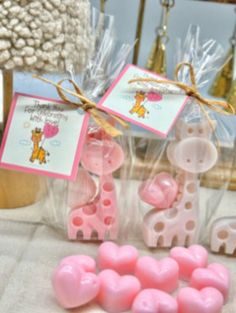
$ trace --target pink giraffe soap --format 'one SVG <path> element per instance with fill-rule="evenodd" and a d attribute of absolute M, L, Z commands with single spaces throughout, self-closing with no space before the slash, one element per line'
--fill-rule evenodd
<path fill-rule="evenodd" d="M 94 266 L 94 260 L 87 256 L 72 256 L 63 260 L 56 269 L 53 274 L 52 279 L 52 283 L 54 291 L 56 298 L 61 306 L 67 309 L 76 308 L 86 304 L 95 299 L 100 289 L 100 281 L 96 274 L 93 273 L 95 269 Z"/>
<path fill-rule="evenodd" d="M 92 201 L 95 196 L 96 196 L 97 188 L 95 182 L 91 176 L 89 175 L 88 171 L 82 168 L 79 168 L 76 180 L 75 182 L 71 182 L 69 183 L 68 194 L 68 203 L 69 207 L 73 210 L 82 206 Z"/>
<path fill-rule="evenodd" d="M 166 293 L 156 289 L 145 289 L 140 292 L 135 299 L 132 306 L 132 313 L 178 313 L 178 308 L 177 301 L 170 295 Z"/>
<path fill-rule="evenodd" d="M 103 271 L 98 275 L 100 280 L 100 290 L 98 295 L 97 300 L 103 309 L 109 313 L 119 313 L 129 311 L 136 296 L 141 289 L 140 283 L 136 277 L 129 275 L 121 276 L 113 270 L 108 269 Z"/>
<path fill-rule="evenodd" d="M 136 263 L 138 258 L 138 253 L 137 249 L 133 246 L 129 245 L 119 246 L 116 244 L 112 242 L 106 242 L 102 244 L 101 244 L 98 250 L 98 257 L 97 255 L 98 266 L 100 270 L 107 269 L 111 269 L 115 271 L 121 275 L 133 274 L 135 270 Z"/>
<path fill-rule="evenodd" d="M 174 260 L 170 258 L 164 258 L 160 260 L 157 260 L 149 256 L 145 256 L 140 258 L 137 262 L 136 267 L 135 274 L 141 283 L 143 289 L 150 288 L 159 289 L 166 292 L 172 292 L 178 287 L 179 277 L 179 268 L 178 263 Z"/>
<path fill-rule="evenodd" d="M 210 288 L 205 288 L 199 291 L 195 289 L 187 287 L 180 290 L 180 291 L 177 298 L 179 309 L 178 313 L 220 313 L 222 312 L 223 304 L 223 297 L 222 295 L 217 289 L 209 287 Z"/>
<path fill-rule="evenodd" d="M 192 287 L 200 290 L 206 287 L 214 287 L 214 288 L 219 290 L 222 294 L 225 302 L 227 301 L 230 285 L 230 277 L 228 269 L 224 266 L 220 264 L 216 263 L 211 263 L 207 268 L 203 268 L 197 269 L 193 272 L 190 282 L 190 286 Z"/>
<path fill-rule="evenodd" d="M 206 249 L 202 246 L 200 245 L 193 245 L 188 248 L 180 247 L 175 247 L 171 249 L 170 253 L 170 257 L 172 258 L 178 263 L 179 267 L 180 278 L 184 280 L 189 280 L 194 270 L 198 268 L 203 268 L 207 266 L 208 260 L 208 253 Z"/>

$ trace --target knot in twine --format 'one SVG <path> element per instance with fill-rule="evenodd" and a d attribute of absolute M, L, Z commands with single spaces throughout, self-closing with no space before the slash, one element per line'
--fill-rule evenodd
<path fill-rule="evenodd" d="M 184 91 L 186 95 L 190 97 L 195 98 L 203 111 L 207 114 L 205 107 L 207 107 L 219 113 L 226 115 L 231 115 L 235 114 L 235 110 L 233 106 L 229 103 L 225 101 L 220 101 L 206 98 L 202 96 L 198 90 L 196 82 L 196 77 L 193 65 L 186 62 L 182 62 L 177 65 L 175 71 L 175 79 L 174 81 L 166 79 L 146 78 L 138 78 L 130 80 L 129 83 L 142 82 L 151 82 L 159 84 L 173 85 L 178 87 Z M 178 80 L 178 76 L 180 71 L 186 65 L 189 69 L 191 85 L 183 83 Z"/>
<path fill-rule="evenodd" d="M 70 105 L 76 106 L 86 112 L 90 113 L 93 119 L 98 125 L 104 129 L 106 133 L 113 137 L 119 136 L 124 134 L 114 126 L 113 126 L 112 122 L 108 121 L 102 114 L 103 113 L 111 117 L 122 126 L 126 128 L 128 127 L 128 124 L 122 119 L 112 114 L 110 114 L 101 109 L 97 107 L 96 103 L 91 100 L 84 95 L 79 87 L 73 80 L 69 79 L 65 79 L 61 80 L 57 83 L 43 77 L 37 75 L 33 75 L 33 77 L 38 79 L 46 83 L 53 85 L 57 90 L 58 94 L 63 101 L 64 102 Z M 63 87 L 62 84 L 67 81 L 74 87 L 74 91 Z M 77 98 L 80 102 L 75 102 L 70 99 L 66 96 L 66 93 Z"/>

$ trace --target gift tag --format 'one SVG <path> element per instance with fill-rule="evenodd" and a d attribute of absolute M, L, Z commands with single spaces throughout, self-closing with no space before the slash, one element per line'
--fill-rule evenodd
<path fill-rule="evenodd" d="M 143 91 L 148 88 L 141 88 L 134 91 L 129 83 L 130 80 L 138 78 L 150 78 L 163 79 L 162 77 L 143 69 L 137 67 L 133 65 L 128 65 L 106 93 L 97 106 L 110 113 L 112 113 L 130 122 L 157 134 L 161 137 L 165 138 L 175 123 L 179 115 L 182 111 L 189 98 L 185 95 L 166 94 L 162 95 L 152 91 Z"/>
<path fill-rule="evenodd" d="M 81 113 L 75 106 L 69 105 L 57 100 L 17 93 L 14 97 L 6 128 L 4 134 L 0 152 L 0 166 L 4 168 L 66 179 L 73 180 L 76 178 L 80 156 L 88 125 L 89 117 L 88 113 Z"/>

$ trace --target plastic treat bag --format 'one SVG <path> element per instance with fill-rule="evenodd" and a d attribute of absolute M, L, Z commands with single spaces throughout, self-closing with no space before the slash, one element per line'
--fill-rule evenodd
<path fill-rule="evenodd" d="M 60 180 L 48 180 L 48 191 L 47 198 L 44 208 L 44 221 L 53 225 L 61 229 L 67 233 L 69 239 L 74 240 L 78 238 L 85 240 L 97 239 L 101 240 L 117 238 L 120 226 L 119 220 L 120 210 L 118 197 L 121 186 L 120 179 L 115 180 L 113 174 L 122 167 L 125 159 L 125 154 L 126 136 L 113 136 L 106 132 L 105 126 L 90 119 L 89 125 L 83 146 L 77 178 L 74 182 L 67 182 Z M 114 17 L 100 14 L 100 17 L 93 19 L 94 23 L 94 33 L 96 36 L 96 47 L 95 52 L 86 69 L 82 77 L 77 77 L 72 66 L 70 70 L 70 75 L 73 80 L 78 82 L 78 86 L 80 86 L 84 96 L 91 100 L 95 101 L 102 94 L 121 71 L 132 48 L 130 45 L 117 42 L 114 32 Z M 116 117 L 99 112 L 111 126 L 117 128 L 116 121 Z M 125 130 L 121 128 L 120 135 Z"/>
<path fill-rule="evenodd" d="M 187 103 L 166 140 L 162 140 L 153 135 L 146 138 L 138 139 L 133 144 L 133 161 L 134 166 L 127 170 L 129 177 L 133 177 L 137 182 L 137 189 L 133 190 L 133 196 L 138 204 L 140 214 L 134 225 L 136 238 L 141 227 L 143 239 L 148 247 L 170 247 L 176 245 L 190 245 L 206 238 L 206 222 L 219 205 L 221 199 L 227 188 L 233 161 L 233 137 L 234 129 L 231 117 L 226 116 L 228 108 L 226 104 L 221 108 L 222 103 L 218 103 L 205 98 L 197 91 L 196 86 L 201 91 L 208 81 L 209 75 L 215 71 L 223 54 L 222 48 L 213 40 L 202 42 L 199 28 L 191 26 L 183 45 L 179 43 L 177 54 L 177 63 L 186 62 L 176 68 L 176 83 L 161 83 L 157 80 L 143 79 L 138 79 L 131 84 L 133 89 L 143 93 L 174 94 L 188 94 L 189 98 Z"/>

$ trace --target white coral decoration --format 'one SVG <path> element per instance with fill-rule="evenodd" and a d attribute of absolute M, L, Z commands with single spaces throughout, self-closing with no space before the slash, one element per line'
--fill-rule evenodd
<path fill-rule="evenodd" d="M 35 70 L 50 71 L 65 71 L 72 63 L 77 73 L 84 69 L 93 50 L 93 39 L 90 24 L 90 5 L 89 0 L 6 0 L 0 1 L 0 68 L 5 69 L 17 69 L 27 71 Z"/>

